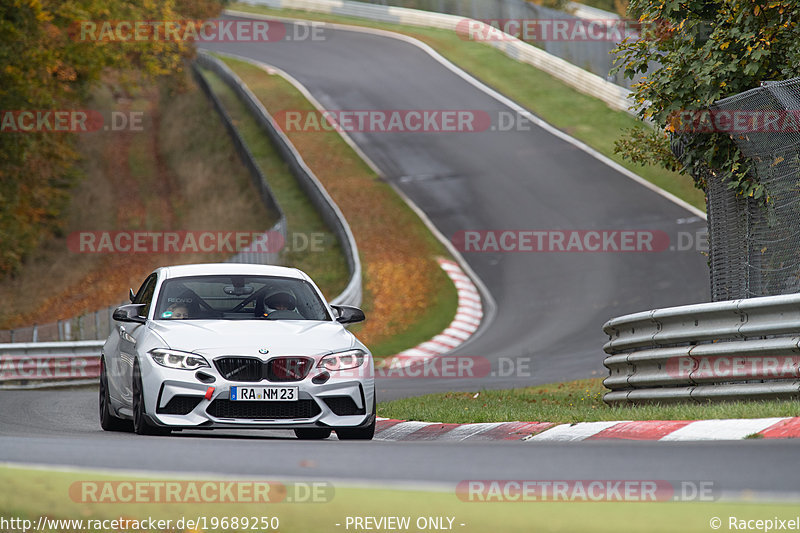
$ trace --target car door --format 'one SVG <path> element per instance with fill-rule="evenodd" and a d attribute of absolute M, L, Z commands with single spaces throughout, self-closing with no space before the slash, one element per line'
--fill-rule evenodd
<path fill-rule="evenodd" d="M 118 389 L 121 393 L 123 404 L 128 406 L 132 405 L 132 376 L 133 366 L 136 356 L 136 347 L 148 330 L 147 325 L 134 322 L 118 323 L 117 329 L 119 336 L 119 343 L 118 374 L 119 378 Z M 143 305 L 139 308 L 138 315 L 143 318 L 147 318 L 153 300 L 157 279 L 157 274 L 151 274 L 142 285 L 131 303 Z"/>

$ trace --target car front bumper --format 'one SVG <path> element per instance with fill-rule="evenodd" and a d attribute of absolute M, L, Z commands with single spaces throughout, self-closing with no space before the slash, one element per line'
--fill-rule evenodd
<path fill-rule="evenodd" d="M 146 410 L 152 423 L 165 427 L 206 429 L 221 428 L 256 428 L 289 429 L 329 427 L 333 429 L 368 425 L 374 417 L 375 396 L 374 391 L 374 377 L 371 356 L 362 366 L 361 376 L 353 377 L 351 373 L 344 377 L 337 376 L 337 372 L 330 372 L 331 377 L 323 384 L 312 383 L 312 378 L 320 373 L 315 367 L 303 381 L 291 382 L 236 382 L 225 380 L 214 367 L 199 369 L 199 371 L 216 379 L 207 384 L 197 377 L 197 371 L 166 368 L 145 357 L 141 361 Z M 298 401 L 230 401 L 231 386 L 260 387 L 285 386 L 298 387 Z"/>

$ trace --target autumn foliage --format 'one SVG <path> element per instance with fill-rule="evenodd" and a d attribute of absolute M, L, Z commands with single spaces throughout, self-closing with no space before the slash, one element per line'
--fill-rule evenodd
<path fill-rule="evenodd" d="M 182 72 L 185 59 L 194 53 L 192 42 L 157 40 L 122 43 L 76 40 L 74 29 L 83 21 L 126 20 L 179 20 L 185 18 L 206 18 L 218 15 L 225 0 L 145 0 L 138 2 L 98 0 L 5 0 L 0 6 L 0 112 L 80 109 L 92 85 L 99 82 L 102 73 L 107 70 L 134 71 L 151 79 Z M 19 269 L 25 256 L 46 237 L 60 231 L 62 214 L 72 187 L 80 177 L 74 165 L 78 157 L 74 149 L 75 134 L 60 132 L 21 132 L 4 130 L 0 132 L 0 278 L 12 274 Z"/>
<path fill-rule="evenodd" d="M 783 80 L 800 75 L 800 2 L 791 0 L 631 0 L 629 11 L 640 15 L 639 20 L 646 27 L 652 27 L 658 30 L 645 33 L 638 39 L 628 39 L 618 47 L 619 68 L 631 79 L 644 75 L 633 87 L 633 96 L 638 115 L 656 128 L 642 127 L 630 130 L 616 143 L 616 152 L 636 163 L 660 165 L 668 169 L 692 173 L 698 187 L 705 190 L 702 169 L 714 169 L 716 174 L 727 177 L 729 187 L 744 196 L 763 200 L 765 191 L 755 178 L 748 163 L 729 135 L 723 132 L 682 135 L 674 128 L 675 117 L 685 111 L 703 111 L 719 100 L 759 86 L 762 82 Z M 671 150 L 670 141 L 677 141 L 684 145 L 679 159 Z"/>

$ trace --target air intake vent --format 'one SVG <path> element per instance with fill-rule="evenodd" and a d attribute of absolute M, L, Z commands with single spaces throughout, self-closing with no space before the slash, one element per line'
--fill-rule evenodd
<path fill-rule="evenodd" d="M 208 414 L 217 418 L 250 419 L 308 419 L 318 415 L 322 411 L 315 401 L 310 399 L 295 401 L 232 401 L 224 399 L 216 399 L 207 409 Z"/>
<path fill-rule="evenodd" d="M 167 405 L 162 407 L 158 407 L 156 412 L 159 414 L 185 415 L 190 413 L 200 402 L 203 398 L 200 396 L 186 396 L 176 395 L 171 398 Z"/>
<path fill-rule="evenodd" d="M 356 404 L 350 396 L 342 396 L 340 397 L 328 397 L 323 399 L 329 408 L 338 416 L 359 415 L 367 414 L 365 408 L 358 408 Z"/>

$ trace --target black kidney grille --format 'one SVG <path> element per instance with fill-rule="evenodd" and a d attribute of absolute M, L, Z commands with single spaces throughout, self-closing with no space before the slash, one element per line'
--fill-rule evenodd
<path fill-rule="evenodd" d="M 356 404 L 352 398 L 348 396 L 342 396 L 340 397 L 329 397 L 323 398 L 324 401 L 331 410 L 338 416 L 359 415 L 367 414 L 365 408 L 358 408 Z"/>
<path fill-rule="evenodd" d="M 262 380 L 263 374 L 263 363 L 260 359 L 247 357 L 222 357 L 214 361 L 216 368 L 225 379 L 230 381 L 245 382 L 257 382 Z"/>
<path fill-rule="evenodd" d="M 208 414 L 217 418 L 252 419 L 307 419 L 318 415 L 322 411 L 315 401 L 310 399 L 294 401 L 232 401 L 224 399 L 216 399 L 207 409 Z"/>
<path fill-rule="evenodd" d="M 184 415 L 189 414 L 200 402 L 203 398 L 200 396 L 186 396 L 176 395 L 171 398 L 167 405 L 157 408 L 157 413 L 161 414 Z"/>
<path fill-rule="evenodd" d="M 314 360 L 306 357 L 278 357 L 267 362 L 267 372 L 266 376 L 269 381 L 276 382 L 285 382 L 302 381 L 312 369 Z"/>

